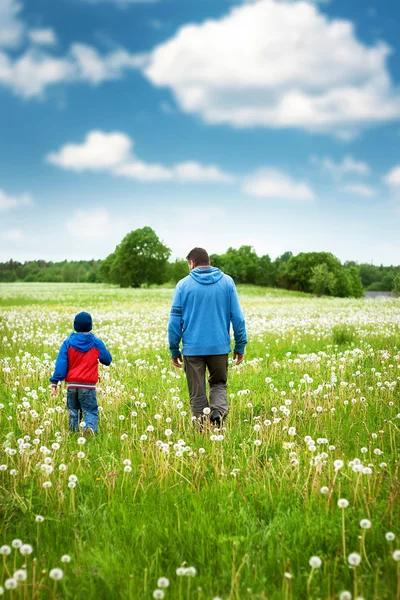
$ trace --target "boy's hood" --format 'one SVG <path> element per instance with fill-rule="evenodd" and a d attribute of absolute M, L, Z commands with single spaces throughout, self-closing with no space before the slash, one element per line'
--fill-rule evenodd
<path fill-rule="evenodd" d="M 209 266 L 211 267 L 201 268 L 199 267 L 194 269 L 190 272 L 190 276 L 198 282 L 202 284 L 207 285 L 213 284 L 219 281 L 223 276 L 223 272 L 218 268 Z"/>
<path fill-rule="evenodd" d="M 72 333 L 69 338 L 69 341 L 72 347 L 81 352 L 86 352 L 92 348 L 95 344 L 95 336 L 91 333 L 85 334 L 87 333 Z"/>

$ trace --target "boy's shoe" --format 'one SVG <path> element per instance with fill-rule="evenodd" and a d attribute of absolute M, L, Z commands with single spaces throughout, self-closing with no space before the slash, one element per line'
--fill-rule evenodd
<path fill-rule="evenodd" d="M 210 415 L 210 420 L 211 424 L 217 427 L 220 427 L 222 423 L 223 419 L 223 418 L 219 410 L 217 409 L 213 409 Z"/>
<path fill-rule="evenodd" d="M 94 430 L 90 427 L 86 427 L 83 433 L 84 437 L 87 438 L 91 437 L 95 435 Z"/>

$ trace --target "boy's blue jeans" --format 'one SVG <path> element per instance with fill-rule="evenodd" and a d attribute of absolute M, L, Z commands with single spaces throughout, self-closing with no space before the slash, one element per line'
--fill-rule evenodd
<path fill-rule="evenodd" d="M 82 419 L 82 415 L 84 415 L 85 429 L 89 427 L 97 434 L 98 432 L 98 407 L 95 389 L 77 388 L 69 388 L 67 392 L 67 408 L 69 412 L 69 431 L 79 431 L 79 424 Z"/>

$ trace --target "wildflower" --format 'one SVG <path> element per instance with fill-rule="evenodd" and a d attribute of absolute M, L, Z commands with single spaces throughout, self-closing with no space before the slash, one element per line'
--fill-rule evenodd
<path fill-rule="evenodd" d="M 57 581 L 61 580 L 63 576 L 63 571 L 59 568 L 52 568 L 49 573 L 49 577 L 54 580 Z"/>
<path fill-rule="evenodd" d="M 392 555 L 393 559 L 398 562 L 400 561 L 400 550 L 395 550 Z"/>
<path fill-rule="evenodd" d="M 155 589 L 153 593 L 153 598 L 162 600 L 164 597 L 164 591 L 160 589 Z"/>
<path fill-rule="evenodd" d="M 322 564 L 322 560 L 317 556 L 312 556 L 309 561 L 309 565 L 313 568 L 311 569 L 316 569 L 320 568 Z"/>
<path fill-rule="evenodd" d="M 50 488 L 52 485 L 53 484 L 49 481 L 45 481 L 45 483 L 44 481 L 42 487 L 46 489 Z"/>
<path fill-rule="evenodd" d="M 166 577 L 162 577 L 158 579 L 157 584 L 158 588 L 166 588 L 168 587 L 170 582 L 169 581 Z"/>
<path fill-rule="evenodd" d="M 30 555 L 33 551 L 33 547 L 29 544 L 22 544 L 19 549 L 21 554 L 22 555 L 27 556 L 25 555 Z"/>
<path fill-rule="evenodd" d="M 176 569 L 176 575 L 179 576 L 184 576 L 186 573 L 186 569 L 184 567 L 180 567 Z"/>
<path fill-rule="evenodd" d="M 128 473 L 132 471 L 132 467 L 129 465 L 125 465 L 124 468 L 124 472 L 128 472 Z"/>
<path fill-rule="evenodd" d="M 361 555 L 357 553 L 354 552 L 349 555 L 348 558 L 349 565 L 354 566 L 358 566 L 361 562 Z"/>
<path fill-rule="evenodd" d="M 27 578 L 27 574 L 25 569 L 18 569 L 13 575 L 13 580 L 14 578 L 17 582 L 21 582 L 26 581 Z"/>
<path fill-rule="evenodd" d="M 172 435 L 172 430 L 170 429 L 166 429 L 165 431 L 165 435 L 168 437 Z"/>
<path fill-rule="evenodd" d="M 68 478 L 70 482 L 72 482 L 77 483 L 78 479 L 76 475 L 72 474 Z"/>
<path fill-rule="evenodd" d="M 76 487 L 76 482 L 74 481 L 69 481 L 68 484 L 68 488 L 73 489 Z"/>
<path fill-rule="evenodd" d="M 255 440 L 254 441 L 254 445 L 256 446 L 260 446 L 262 442 L 260 441 L 262 440 L 257 439 Z"/>
<path fill-rule="evenodd" d="M 78 445 L 82 445 L 85 444 L 86 440 L 84 437 L 79 437 L 77 440 Z"/>
<path fill-rule="evenodd" d="M 38 515 L 35 517 L 35 521 L 38 523 L 42 523 L 44 521 L 44 517 L 40 515 Z"/>
<path fill-rule="evenodd" d="M 343 499 L 339 499 L 337 504 L 339 508 L 347 508 L 349 505 L 349 503 L 347 499 L 341 498 Z"/>
<path fill-rule="evenodd" d="M 394 541 L 395 537 L 395 534 L 392 532 L 387 532 L 385 535 L 386 540 L 389 541 Z M 1 553 L 1 548 L 0 550 L 0 555 Z"/>
<path fill-rule="evenodd" d="M 23 544 L 21 540 L 19 539 L 15 539 L 11 542 L 11 546 L 15 549 L 21 548 L 21 547 Z"/>
<path fill-rule="evenodd" d="M 344 464 L 345 463 L 341 460 L 335 460 L 334 463 L 334 467 L 336 472 L 343 468 Z"/>
<path fill-rule="evenodd" d="M 321 486 L 320 492 L 323 494 L 327 494 L 329 492 L 329 488 L 327 486 L 323 486 L 322 488 Z"/>
<path fill-rule="evenodd" d="M 71 557 L 68 555 L 63 555 L 61 558 L 61 562 L 66 563 L 72 562 L 71 561 Z"/>
<path fill-rule="evenodd" d="M 205 453 L 205 449 L 201 447 L 202 448 L 199 448 L 198 452 L 199 454 L 203 454 Z"/>
<path fill-rule="evenodd" d="M 5 556 L 10 554 L 11 553 L 11 549 L 10 546 L 6 545 L 4 545 L 0 547 L 0 555 L 1 555 Z"/>
<path fill-rule="evenodd" d="M 61 472 L 65 472 L 67 470 L 67 466 L 65 464 L 61 464 L 59 465 L 59 469 Z"/>
<path fill-rule="evenodd" d="M 131 465 L 131 460 L 129 459 L 124 459 L 123 464 L 126 465 Z"/>
<path fill-rule="evenodd" d="M 290 427 L 288 430 L 288 435 L 293 436 L 297 435 L 296 434 L 296 428 L 294 427 Z"/>
<path fill-rule="evenodd" d="M 339 600 L 351 600 L 352 596 L 350 592 L 348 591 L 342 591 L 339 596 Z"/>
<path fill-rule="evenodd" d="M 17 581 L 13 578 L 8 578 L 4 583 L 4 585 L 7 590 L 11 590 L 16 589 L 18 584 Z"/>
<path fill-rule="evenodd" d="M 367 519 L 362 519 L 360 522 L 360 524 L 361 528 L 366 529 L 372 528 L 371 527 L 371 521 L 370 521 Z"/>
<path fill-rule="evenodd" d="M 205 407 L 203 410 L 203 414 L 205 415 L 209 415 L 211 411 L 212 410 L 208 407 Z"/>
<path fill-rule="evenodd" d="M 186 567 L 186 571 L 185 575 L 190 577 L 194 577 L 195 576 L 197 572 L 195 567 L 188 567 L 187 569 Z M 400 558 L 398 559 L 399 561 L 400 559 Z"/>

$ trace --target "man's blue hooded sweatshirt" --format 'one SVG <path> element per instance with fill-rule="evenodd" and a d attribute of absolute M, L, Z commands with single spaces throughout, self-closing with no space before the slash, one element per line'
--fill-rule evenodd
<path fill-rule="evenodd" d="M 173 359 L 181 356 L 180 345 L 181 339 L 183 343 L 182 355 L 187 356 L 202 356 L 227 354 L 231 351 L 230 342 L 230 323 L 234 326 L 235 352 L 243 354 L 247 342 L 245 322 L 240 306 L 235 285 L 231 277 L 225 274 L 217 268 L 211 267 L 198 267 L 192 270 L 189 275 L 180 281 L 176 286 L 172 305 L 168 330 L 170 351 Z"/>

